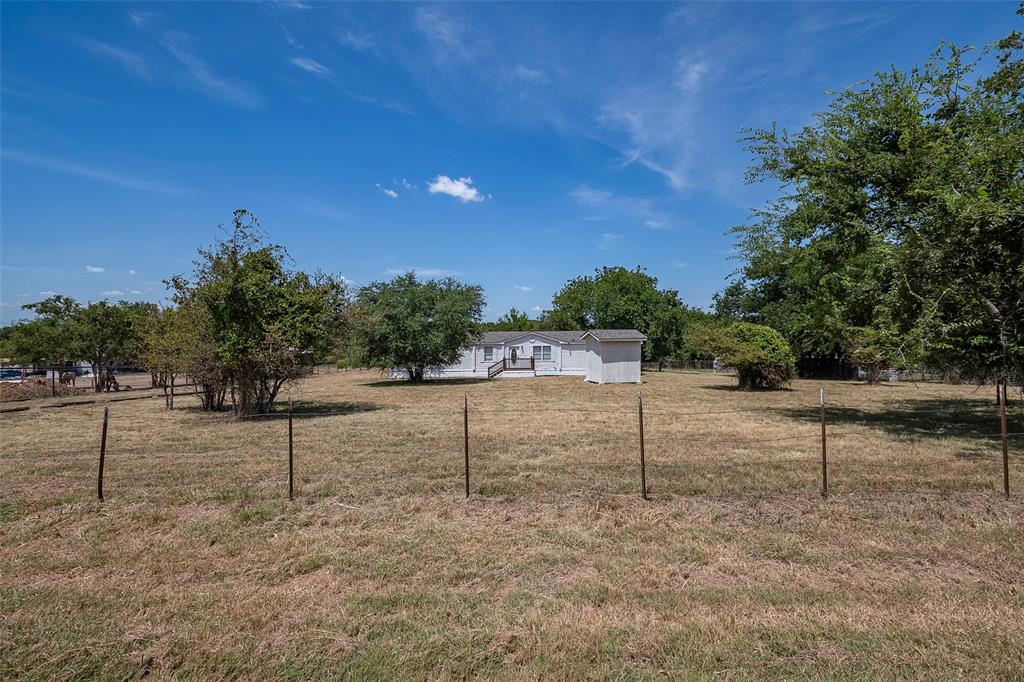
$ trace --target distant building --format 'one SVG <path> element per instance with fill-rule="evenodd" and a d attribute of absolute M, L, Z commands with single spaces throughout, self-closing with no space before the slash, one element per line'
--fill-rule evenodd
<path fill-rule="evenodd" d="M 431 376 L 458 377 L 524 377 L 569 375 L 584 377 L 587 382 L 600 383 L 641 383 L 641 347 L 647 336 L 634 329 L 619 330 L 496 332 L 484 332 L 477 343 L 465 351 L 456 363 L 427 373 Z M 393 376 L 403 376 L 405 371 L 393 370 Z"/>

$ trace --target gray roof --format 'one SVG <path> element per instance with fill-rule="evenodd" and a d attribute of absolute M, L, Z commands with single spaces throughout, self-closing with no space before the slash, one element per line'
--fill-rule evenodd
<path fill-rule="evenodd" d="M 626 341 L 633 340 L 644 341 L 647 337 L 637 330 L 632 329 L 624 330 L 590 330 L 586 332 L 582 331 L 489 331 L 482 334 L 480 343 L 491 344 L 499 344 L 510 340 L 527 336 L 545 337 L 554 339 L 564 343 L 579 343 L 584 335 L 589 334 L 600 340 L 621 340 Z"/>
<path fill-rule="evenodd" d="M 489 331 L 482 334 L 480 342 L 497 344 L 517 338 L 528 336 L 535 336 L 551 338 L 559 341 L 563 343 L 571 343 L 578 342 L 583 332 L 579 331 Z"/>
<path fill-rule="evenodd" d="M 640 341 L 644 341 L 648 338 L 636 329 L 593 329 L 583 333 L 584 336 L 589 335 L 601 341 L 630 341 L 635 340 Z"/>

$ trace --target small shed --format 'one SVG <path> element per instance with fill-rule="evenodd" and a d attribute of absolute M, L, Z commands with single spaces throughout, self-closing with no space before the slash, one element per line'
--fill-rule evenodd
<path fill-rule="evenodd" d="M 586 380 L 593 383 L 603 384 L 614 383 L 641 383 L 641 345 L 648 338 L 636 329 L 617 329 L 613 330 L 597 329 L 585 332 L 580 339 L 586 343 Z"/>

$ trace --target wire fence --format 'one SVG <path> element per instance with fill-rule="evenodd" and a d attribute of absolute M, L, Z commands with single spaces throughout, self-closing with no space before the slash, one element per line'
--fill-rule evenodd
<path fill-rule="evenodd" d="M 378 421 L 352 422 L 344 432 L 355 448 L 379 453 L 421 451 L 432 455 L 430 476 L 438 491 L 458 486 L 465 497 L 514 494 L 530 490 L 527 479 L 534 478 L 533 490 L 553 489 L 568 493 L 602 492 L 638 495 L 646 500 L 654 496 L 691 495 L 735 488 L 745 494 L 782 494 L 791 486 L 828 498 L 836 481 L 843 483 L 845 472 L 858 469 L 897 473 L 946 468 L 927 482 L 953 491 L 965 472 L 974 480 L 981 476 L 1010 497 L 1010 440 L 1024 436 L 1024 430 L 1008 428 L 1005 390 L 990 417 L 995 430 L 934 425 L 934 435 L 999 447 L 999 457 L 954 458 L 929 452 L 924 460 L 867 459 L 854 443 L 871 440 L 890 446 L 899 436 L 856 430 L 856 423 L 837 428 L 829 423 L 829 411 L 845 409 L 829 403 L 822 388 L 819 405 L 802 407 L 805 417 L 817 412 L 818 420 L 765 424 L 762 435 L 718 433 L 714 421 L 718 416 L 750 414 L 755 431 L 764 417 L 790 416 L 802 409 L 758 407 L 702 410 L 645 409 L 640 393 L 635 407 L 543 407 L 543 414 L 577 415 L 585 426 L 599 414 L 615 426 L 597 433 L 567 433 L 564 423 L 547 423 L 539 416 L 529 429 L 510 434 L 494 428 L 494 415 L 508 413 L 506 408 L 487 404 L 473 405 L 465 395 L 461 409 L 433 410 L 389 407 L 365 410 L 358 404 L 335 404 L 320 410 L 290 403 L 268 414 L 235 416 L 234 421 L 256 425 L 237 443 L 167 444 L 166 455 L 181 458 L 256 452 L 287 471 L 287 495 L 292 500 L 297 494 L 295 471 L 303 467 L 306 453 L 329 451 L 339 445 L 320 432 L 317 421 L 295 422 L 307 418 L 329 419 L 387 410 L 387 423 L 408 427 L 393 434 Z M 110 406 L 122 398 L 109 398 L 100 421 L 95 415 L 43 412 L 52 419 L 98 437 L 97 497 L 102 500 L 109 434 L 119 428 Z M 347 473 L 359 476 L 359 465 L 378 479 L 409 474 L 417 464 L 381 457 L 378 463 L 360 458 L 348 465 Z M 148 421 L 115 446 L 118 458 L 146 457 L 161 447 L 147 436 Z M 33 459 L 66 455 L 68 450 L 32 448 L 22 454 Z M 422 423 L 446 428 L 420 434 L 415 427 Z M 869 493 L 879 488 L 873 481 L 857 480 Z M 782 470 L 804 471 L 771 479 L 767 476 Z M 217 422 L 223 415 L 197 415 Z M 856 488 L 845 484 L 841 492 L 854 492 Z M 782 428 L 797 429 L 797 433 L 778 433 Z M 992 466 L 1001 459 L 1001 472 Z"/>

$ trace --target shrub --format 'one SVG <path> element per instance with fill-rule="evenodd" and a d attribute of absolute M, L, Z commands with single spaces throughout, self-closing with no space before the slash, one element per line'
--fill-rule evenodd
<path fill-rule="evenodd" d="M 795 360 L 787 340 L 777 331 L 767 326 L 738 322 L 731 325 L 728 330 L 729 334 L 736 342 L 734 347 L 726 350 L 722 357 L 725 363 L 737 369 L 740 387 L 751 390 L 764 389 L 778 389 L 789 385 L 794 375 Z"/>
<path fill-rule="evenodd" d="M 795 373 L 795 360 L 788 343 L 778 331 L 766 326 L 743 322 L 736 322 L 729 325 L 706 327 L 694 334 L 690 341 L 693 346 L 701 352 L 720 357 L 726 365 L 736 369 L 740 388 L 751 390 L 767 390 L 783 388 L 789 384 Z"/>

